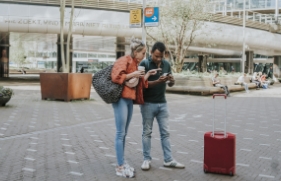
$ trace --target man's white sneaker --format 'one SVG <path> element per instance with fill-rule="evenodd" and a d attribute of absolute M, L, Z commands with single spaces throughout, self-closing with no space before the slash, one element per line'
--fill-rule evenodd
<path fill-rule="evenodd" d="M 184 165 L 180 163 L 175 160 L 173 160 L 169 162 L 164 162 L 164 166 L 167 167 L 181 168 L 185 168 L 185 165 Z"/>
<path fill-rule="evenodd" d="M 141 167 L 142 170 L 149 170 L 151 166 L 150 163 L 151 165 L 151 161 L 149 160 L 144 160 L 144 161 Z"/>
<path fill-rule="evenodd" d="M 135 177 L 135 173 L 129 168 L 127 168 L 123 166 L 124 167 L 118 167 L 117 165 L 116 170 L 116 175 L 119 176 L 128 178 L 132 178 Z"/>

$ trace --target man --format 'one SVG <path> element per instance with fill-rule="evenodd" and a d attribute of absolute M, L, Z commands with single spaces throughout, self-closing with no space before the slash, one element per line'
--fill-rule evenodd
<path fill-rule="evenodd" d="M 165 96 L 166 88 L 166 82 L 170 87 L 174 85 L 175 81 L 171 73 L 171 67 L 168 61 L 162 59 L 165 54 L 166 46 L 161 42 L 156 42 L 153 46 L 151 51 L 151 55 L 148 59 L 141 62 L 140 65 L 145 67 L 146 72 L 152 69 L 162 68 L 156 75 L 149 76 L 148 81 L 148 88 L 144 90 L 144 104 L 140 106 L 142 115 L 143 123 L 143 132 L 142 137 L 143 151 L 144 161 L 141 167 L 144 170 L 149 170 L 151 166 L 151 157 L 150 153 L 151 147 L 151 137 L 154 118 L 157 120 L 159 127 L 160 132 L 162 149 L 164 154 L 164 166 L 169 167 L 182 168 L 186 167 L 172 158 L 171 147 L 170 143 L 168 127 L 168 110 Z"/>
<path fill-rule="evenodd" d="M 220 87 L 224 89 L 226 95 L 229 96 L 230 96 L 229 93 L 228 87 L 224 85 L 221 84 L 219 79 L 217 78 L 219 74 L 217 72 L 214 77 L 212 79 L 212 84 L 216 87 Z"/>
<path fill-rule="evenodd" d="M 239 77 L 237 81 L 237 83 L 238 83 L 243 86 L 244 86 L 245 91 L 248 93 L 249 93 L 248 86 L 249 85 L 245 82 L 246 74 L 245 72 L 244 74 Z"/>

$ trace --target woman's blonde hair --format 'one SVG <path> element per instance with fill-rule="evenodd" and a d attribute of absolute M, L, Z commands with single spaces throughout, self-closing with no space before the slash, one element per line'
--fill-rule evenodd
<path fill-rule="evenodd" d="M 145 45 L 142 40 L 140 40 L 136 38 L 132 37 L 131 40 L 130 46 L 131 50 L 131 56 L 134 57 L 134 52 L 136 52 L 134 51 L 139 52 L 143 50 L 144 47 L 145 49 Z"/>

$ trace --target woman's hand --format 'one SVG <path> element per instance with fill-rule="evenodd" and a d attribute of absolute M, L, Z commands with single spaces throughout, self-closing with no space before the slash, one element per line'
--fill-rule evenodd
<path fill-rule="evenodd" d="M 139 70 L 137 70 L 131 73 L 126 75 L 126 80 L 128 80 L 135 77 L 138 78 L 145 75 L 145 71 Z"/>
<path fill-rule="evenodd" d="M 163 70 L 160 68 L 157 69 L 153 69 L 148 71 L 147 74 L 152 75 L 158 74 L 157 73 L 157 71 Z"/>
<path fill-rule="evenodd" d="M 145 82 L 149 77 L 150 75 L 154 75 L 158 73 L 156 72 L 162 69 L 160 68 L 156 69 L 152 69 L 147 72 L 144 77 Z"/>
<path fill-rule="evenodd" d="M 133 75 L 133 77 L 137 77 L 138 78 L 145 75 L 145 71 L 139 70 L 137 70 L 132 73 Z"/>

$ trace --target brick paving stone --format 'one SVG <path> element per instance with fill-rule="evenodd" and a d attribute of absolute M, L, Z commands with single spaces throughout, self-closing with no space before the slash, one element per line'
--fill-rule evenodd
<path fill-rule="evenodd" d="M 68 103 L 57 101 L 42 101 L 39 86 L 35 83 L 30 87 L 28 83 L 17 86 L 9 85 L 15 90 L 15 94 L 6 107 L 0 107 L 0 128 L 5 128 L 0 130 L 0 181 L 31 180 L 69 181 L 74 180 L 95 180 L 99 181 L 126 180 L 115 175 L 114 166 L 116 162 L 114 145 L 115 127 L 113 110 L 111 105 L 103 103 L 92 88 L 90 101 L 73 101 Z M 164 169 L 163 164 L 163 156 L 157 122 L 154 122 L 151 154 L 153 158 L 151 171 L 142 171 L 140 167 L 142 163 L 142 143 L 141 139 L 142 129 L 142 121 L 139 106 L 134 106 L 134 113 L 127 137 L 125 153 L 125 158 L 136 170 L 136 178 L 130 179 L 143 181 L 156 180 L 193 180 L 197 181 L 208 180 L 239 180 L 243 181 L 262 180 L 281 180 L 281 114 L 280 109 L 281 91 L 281 84 L 276 84 L 267 90 L 253 91 L 248 94 L 242 92 L 232 93 L 232 97 L 227 100 L 227 131 L 236 133 L 236 164 L 237 174 L 232 177 L 224 175 L 212 174 L 203 172 L 204 132 L 212 130 L 213 112 L 213 99 L 209 96 L 204 97 L 176 94 L 167 94 L 170 117 L 169 126 L 173 157 L 186 165 L 186 169 Z M 216 130 L 223 128 L 225 103 L 221 100 L 217 100 L 216 107 Z"/>

